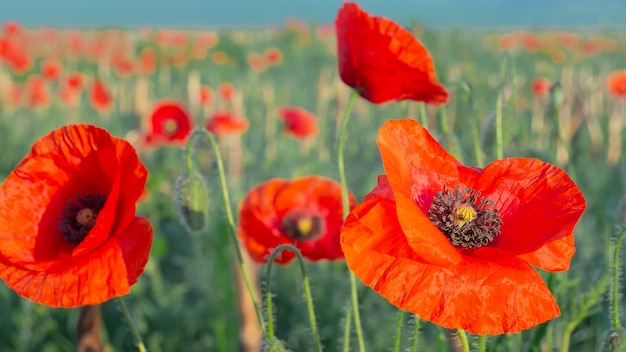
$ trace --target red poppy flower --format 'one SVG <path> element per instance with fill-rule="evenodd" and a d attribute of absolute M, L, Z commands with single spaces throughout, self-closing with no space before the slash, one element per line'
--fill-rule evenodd
<path fill-rule="evenodd" d="M 151 129 L 150 134 L 158 140 L 170 143 L 184 143 L 191 130 L 193 122 L 190 116 L 181 103 L 170 100 L 165 100 L 158 103 L 154 108 L 150 115 L 150 123 Z"/>
<path fill-rule="evenodd" d="M 43 61 L 40 66 L 40 70 L 42 75 L 47 79 L 52 81 L 57 80 L 62 71 L 62 67 L 60 63 L 56 61 Z"/>
<path fill-rule="evenodd" d="M 152 226 L 147 219 L 135 216 L 135 204 L 145 188 L 147 171 L 128 142 L 110 135 L 106 130 L 90 125 L 69 125 L 53 131 L 35 143 L 31 151 L 5 180 L 0 193 L 0 277 L 19 295 L 48 306 L 68 308 L 101 303 L 115 297 L 127 294 L 142 272 L 149 256 L 153 234 Z"/>
<path fill-rule="evenodd" d="M 548 96 L 551 88 L 551 84 L 550 80 L 544 77 L 539 77 L 532 81 L 531 86 L 531 91 L 534 97 L 543 97 Z"/>
<path fill-rule="evenodd" d="M 277 48 L 273 47 L 268 49 L 264 52 L 264 56 L 267 61 L 270 65 L 277 65 L 281 63 L 283 59 L 283 55 L 281 50 Z"/>
<path fill-rule="evenodd" d="M 236 135 L 241 134 L 248 130 L 249 126 L 249 123 L 247 119 L 238 117 L 232 112 L 228 111 L 224 111 L 215 113 L 207 122 L 206 127 L 207 130 L 217 135 Z"/>
<path fill-rule="evenodd" d="M 253 71 L 258 72 L 262 72 L 266 70 L 268 65 L 264 56 L 258 53 L 254 52 L 249 54 L 248 55 L 247 59 L 250 67 Z"/>
<path fill-rule="evenodd" d="M 340 185 L 335 181 L 315 175 L 295 179 L 291 181 L 283 179 L 272 179 L 250 190 L 239 207 L 239 238 L 254 260 L 260 263 L 266 263 L 273 249 L 282 244 L 291 244 L 297 247 L 304 257 L 312 261 L 343 259 L 339 238 L 340 231 L 343 220 Z M 276 257 L 276 263 L 287 264 L 294 258 L 294 254 L 290 252 L 283 252 Z M 353 206 L 355 202 L 354 196 L 350 194 L 350 200 Z"/>
<path fill-rule="evenodd" d="M 110 110 L 112 106 L 113 99 L 110 91 L 108 87 L 104 83 L 97 79 L 95 79 L 91 87 L 90 94 L 90 100 L 93 107 L 97 110 L 101 112 L 105 112 Z"/>
<path fill-rule="evenodd" d="M 45 108 L 49 106 L 51 101 L 49 89 L 45 80 L 42 76 L 38 75 L 31 75 L 25 85 L 25 90 L 26 100 L 27 105 L 31 108 Z"/>
<path fill-rule="evenodd" d="M 619 70 L 621 71 L 616 71 L 612 73 L 607 77 L 606 84 L 607 88 L 611 94 L 617 98 L 626 98 L 626 70 Z"/>
<path fill-rule="evenodd" d="M 386 174 L 379 177 L 378 186 L 365 197 L 365 201 L 353 209 L 346 219 L 341 236 L 342 247 L 349 267 L 364 282 L 400 309 L 411 311 L 424 319 L 447 328 L 461 328 L 471 333 L 483 335 L 519 332 L 558 316 L 560 311 L 550 291 L 532 265 L 548 271 L 567 270 L 575 250 L 573 229 L 586 207 L 583 194 L 562 169 L 536 159 L 513 158 L 494 161 L 483 169 L 463 166 L 440 146 L 416 120 L 386 121 L 379 131 L 378 142 Z"/>
<path fill-rule="evenodd" d="M 300 107 L 281 107 L 278 111 L 280 117 L 285 123 L 285 131 L 289 134 L 296 138 L 307 138 L 316 135 L 318 130 L 317 127 L 317 119 L 312 113 Z"/>
<path fill-rule="evenodd" d="M 373 103 L 382 103 L 394 100 L 414 100 L 439 105 L 448 102 L 448 92 L 438 81 L 431 56 L 425 47 L 407 30 L 387 18 L 371 16 L 360 8 L 358 4 L 346 2 L 339 11 L 335 22 L 337 38 L 338 65 L 341 78 L 347 85 L 359 91 L 362 97 Z"/>
<path fill-rule="evenodd" d="M 66 78 L 66 84 L 70 89 L 75 90 L 77 91 L 82 89 L 83 85 L 83 76 L 81 73 L 77 72 L 73 72 L 73 73 L 68 74 Z"/>
<path fill-rule="evenodd" d="M 201 106 L 207 107 L 211 105 L 212 103 L 213 97 L 213 93 L 212 88 L 206 85 L 202 85 L 200 86 L 199 95 L 199 99 Z"/>
<path fill-rule="evenodd" d="M 222 99 L 227 102 L 232 102 L 232 101 L 237 93 L 236 89 L 232 84 L 227 82 L 224 82 L 219 84 L 217 89 Z"/>

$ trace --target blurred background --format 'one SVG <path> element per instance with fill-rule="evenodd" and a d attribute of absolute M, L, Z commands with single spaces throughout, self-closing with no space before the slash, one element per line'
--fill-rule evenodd
<path fill-rule="evenodd" d="M 175 211 L 173 186 L 183 167 L 181 150 L 190 127 L 211 127 L 220 115 L 239 126 L 218 134 L 235 209 L 250 188 L 275 177 L 288 178 L 315 174 L 337 179 L 337 131 L 351 91 L 338 77 L 334 18 L 343 1 L 251 0 L 204 1 L 196 0 L 155 1 L 15 0 L 0 5 L 0 180 L 16 167 L 34 141 L 63 124 L 81 122 L 97 124 L 132 143 L 150 172 L 146 191 L 138 206 L 138 214 L 149 217 L 156 231 L 149 264 L 127 300 L 149 351 L 236 351 L 247 341 L 258 339 L 251 307 L 237 298 L 237 270 L 227 229 L 213 157 L 206 144 L 196 144 L 198 166 L 208 181 L 210 198 L 206 230 L 189 234 Z M 484 0 L 362 0 L 361 7 L 372 14 L 388 16 L 413 32 L 431 53 L 439 79 L 450 92 L 450 102 L 442 108 L 409 102 L 374 105 L 360 98 L 355 104 L 348 132 L 346 163 L 348 186 L 360 202 L 383 171 L 376 143 L 377 129 L 385 120 L 409 117 L 426 121 L 432 134 L 461 161 L 472 166 L 495 160 L 494 120 L 498 98 L 502 103 L 505 156 L 537 157 L 573 172 L 589 206 L 576 230 L 577 250 L 570 272 L 544 275 L 562 310 L 562 317 L 524 333 L 490 339 L 490 351 L 548 351 L 547 340 L 559 351 L 567 339 L 573 351 L 597 351 L 609 326 L 607 274 L 613 229 L 626 215 L 626 164 L 624 156 L 624 101 L 626 97 L 626 2 L 619 0 L 488 1 Z M 0 351 L 60 352 L 75 350 L 80 309 L 50 309 L 21 298 L 0 283 Z M 348 270 L 342 261 L 307 263 L 320 333 L 326 352 L 343 351 L 345 314 L 349 304 Z M 294 264 L 274 269 L 272 278 L 277 336 L 295 351 L 313 351 L 300 274 Z M 367 349 L 374 352 L 391 350 L 399 311 L 367 287 L 358 284 Z M 133 351 L 134 342 L 115 301 L 102 304 L 102 341 L 106 351 Z M 297 106 L 314 114 L 316 130 L 304 136 L 293 135 L 279 112 L 283 106 Z M 435 325 L 420 323 L 419 351 L 447 351 L 451 334 Z M 406 313 L 401 319 L 402 349 L 412 347 L 415 318 Z M 266 266 L 252 266 L 260 292 L 267 292 Z M 180 107 L 183 112 L 164 116 L 155 110 L 164 103 Z M 549 92 L 556 86 L 562 101 Z M 351 334 L 351 351 L 356 349 L 355 336 Z"/>

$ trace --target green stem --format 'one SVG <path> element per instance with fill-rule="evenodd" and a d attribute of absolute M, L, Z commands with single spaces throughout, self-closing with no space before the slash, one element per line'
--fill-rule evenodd
<path fill-rule="evenodd" d="M 478 340 L 478 352 L 486 352 L 487 342 L 487 336 L 481 335 Z"/>
<path fill-rule="evenodd" d="M 133 320 L 124 301 L 121 296 L 117 297 L 118 303 L 123 314 L 130 328 L 136 342 L 138 351 L 142 352 L 146 352 L 147 350 L 144 344 L 141 336 L 138 329 Z"/>
<path fill-rule="evenodd" d="M 394 352 L 399 352 L 400 350 L 401 340 L 401 336 L 404 318 L 404 310 L 400 310 L 399 314 L 398 315 L 398 319 L 397 323 L 395 339 L 394 348 Z"/>
<path fill-rule="evenodd" d="M 344 346 L 343 351 L 345 352 L 349 352 L 350 350 L 350 334 L 351 326 L 352 310 L 349 306 L 346 315 L 345 323 L 344 328 Z"/>
<path fill-rule="evenodd" d="M 480 167 L 482 168 L 484 164 L 483 155 L 481 148 L 480 138 L 479 131 L 479 120 L 477 115 L 474 111 L 474 107 L 473 94 L 471 87 L 465 81 L 461 84 L 461 88 L 462 88 L 467 100 L 468 110 L 474 118 L 470 121 L 473 144 L 476 166 Z"/>
<path fill-rule="evenodd" d="M 504 158 L 503 145 L 503 123 L 502 118 L 503 120 L 502 114 L 503 96 L 500 90 L 497 95 L 496 106 L 496 113 L 495 117 L 496 121 L 495 120 L 496 126 L 496 159 L 500 160 Z"/>
<path fill-rule="evenodd" d="M 460 342 L 461 342 L 462 350 L 464 352 L 469 352 L 470 350 L 468 338 L 464 330 L 459 328 L 457 330 Z"/>
<path fill-rule="evenodd" d="M 253 288 L 249 274 L 246 268 L 237 236 L 237 232 L 228 191 L 223 163 L 219 149 L 214 136 L 207 130 L 203 128 L 196 128 L 189 137 L 186 145 L 187 163 L 187 168 L 191 164 L 190 160 L 191 156 L 190 150 L 195 136 L 203 136 L 209 141 L 214 152 L 220 180 L 220 186 L 222 190 L 224 206 L 226 213 L 227 221 L 230 229 L 229 234 L 234 247 L 237 260 L 239 264 L 246 287 L 251 298 L 256 312 L 257 318 L 261 327 L 264 336 L 267 336 L 267 331 L 258 298 Z"/>
<path fill-rule="evenodd" d="M 613 256 L 613 264 L 612 291 L 612 308 L 613 312 L 612 317 L 612 326 L 615 330 L 621 328 L 619 313 L 619 291 L 620 287 L 619 283 L 620 277 L 620 257 L 621 245 L 623 238 L 626 233 L 626 227 L 620 231 L 615 244 Z"/>
<path fill-rule="evenodd" d="M 421 320 L 419 316 L 415 315 L 414 316 L 414 324 L 413 339 L 412 352 L 417 352 L 418 348 L 419 329 Z"/>
<path fill-rule="evenodd" d="M 428 129 L 428 118 L 426 108 L 426 104 L 423 102 L 418 102 L 419 112 L 419 120 L 421 124 L 424 128 Z"/>
<path fill-rule="evenodd" d="M 352 108 L 359 94 L 355 89 L 351 95 L 347 106 L 343 116 L 339 134 L 338 149 L 338 166 L 341 188 L 343 211 L 343 217 L 346 218 L 350 211 L 350 207 L 347 184 L 345 172 L 344 157 L 344 146 L 347 127 L 348 122 Z M 360 352 L 364 352 L 365 349 L 359 311 L 359 307 L 355 274 L 350 269 L 349 273 L 351 289 L 352 306 L 358 343 Z"/>
<path fill-rule="evenodd" d="M 439 119 L 439 123 L 440 131 L 442 135 L 448 135 L 449 133 L 449 129 L 447 121 L 447 114 L 445 109 L 446 109 L 445 105 L 441 106 L 439 110 L 440 114 Z"/>
<path fill-rule="evenodd" d="M 573 166 L 573 161 L 571 158 L 572 154 L 571 150 L 571 146 L 565 135 L 565 132 L 561 125 L 560 112 L 560 107 L 556 105 L 553 109 L 553 117 L 554 117 L 558 135 L 559 140 L 563 146 L 566 153 L 567 161 L 568 159 L 567 166 L 572 179 L 575 181 L 577 180 L 575 170 Z"/>
<path fill-rule="evenodd" d="M 274 249 L 269 258 L 267 269 L 267 291 L 266 300 L 268 319 L 268 336 L 271 341 L 274 337 L 272 313 L 271 284 L 271 270 L 272 270 L 275 258 L 278 254 L 284 250 L 289 250 L 295 254 L 299 263 L 302 277 L 310 323 L 315 345 L 316 352 L 322 352 L 321 342 L 319 337 L 313 305 L 311 292 L 309 283 L 309 279 L 304 266 L 304 260 L 300 251 L 295 246 L 288 244 L 283 244 Z"/>

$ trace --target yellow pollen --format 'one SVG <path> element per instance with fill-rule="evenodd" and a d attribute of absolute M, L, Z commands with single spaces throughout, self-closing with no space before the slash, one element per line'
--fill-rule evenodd
<path fill-rule="evenodd" d="M 454 221 L 456 225 L 460 228 L 467 223 L 475 219 L 477 213 L 471 205 L 467 204 L 462 204 L 454 209 Z"/>
<path fill-rule="evenodd" d="M 305 234 L 309 234 L 312 229 L 313 223 L 312 219 L 308 218 L 300 218 L 302 219 L 298 219 L 296 225 L 299 232 L 304 235 Z"/>
<path fill-rule="evenodd" d="M 177 130 L 178 125 L 176 121 L 173 119 L 167 119 L 164 123 L 163 127 L 164 127 L 165 132 L 170 135 L 175 133 Z"/>
<path fill-rule="evenodd" d="M 96 221 L 96 217 L 93 210 L 89 208 L 83 208 L 78 212 L 76 216 L 76 220 L 80 225 L 85 226 L 92 227 L 95 223 Z"/>

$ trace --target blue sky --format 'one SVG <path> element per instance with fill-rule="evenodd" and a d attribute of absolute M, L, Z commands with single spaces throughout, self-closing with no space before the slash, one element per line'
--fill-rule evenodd
<path fill-rule="evenodd" d="M 0 21 L 11 19 L 30 25 L 69 26 L 118 26 L 137 27 L 142 25 L 187 27 L 194 26 L 244 25 L 260 25 L 282 23 L 285 17 L 292 16 L 316 22 L 331 22 L 343 0 L 130 0 L 1 0 L 0 11 Z M 491 27 L 495 26 L 584 25 L 613 24 L 626 21 L 626 1 L 620 0 L 360 0 L 361 6 L 369 12 L 393 18 L 397 21 L 406 23 L 412 18 L 418 18 L 427 25 L 444 27 L 457 26 Z"/>

